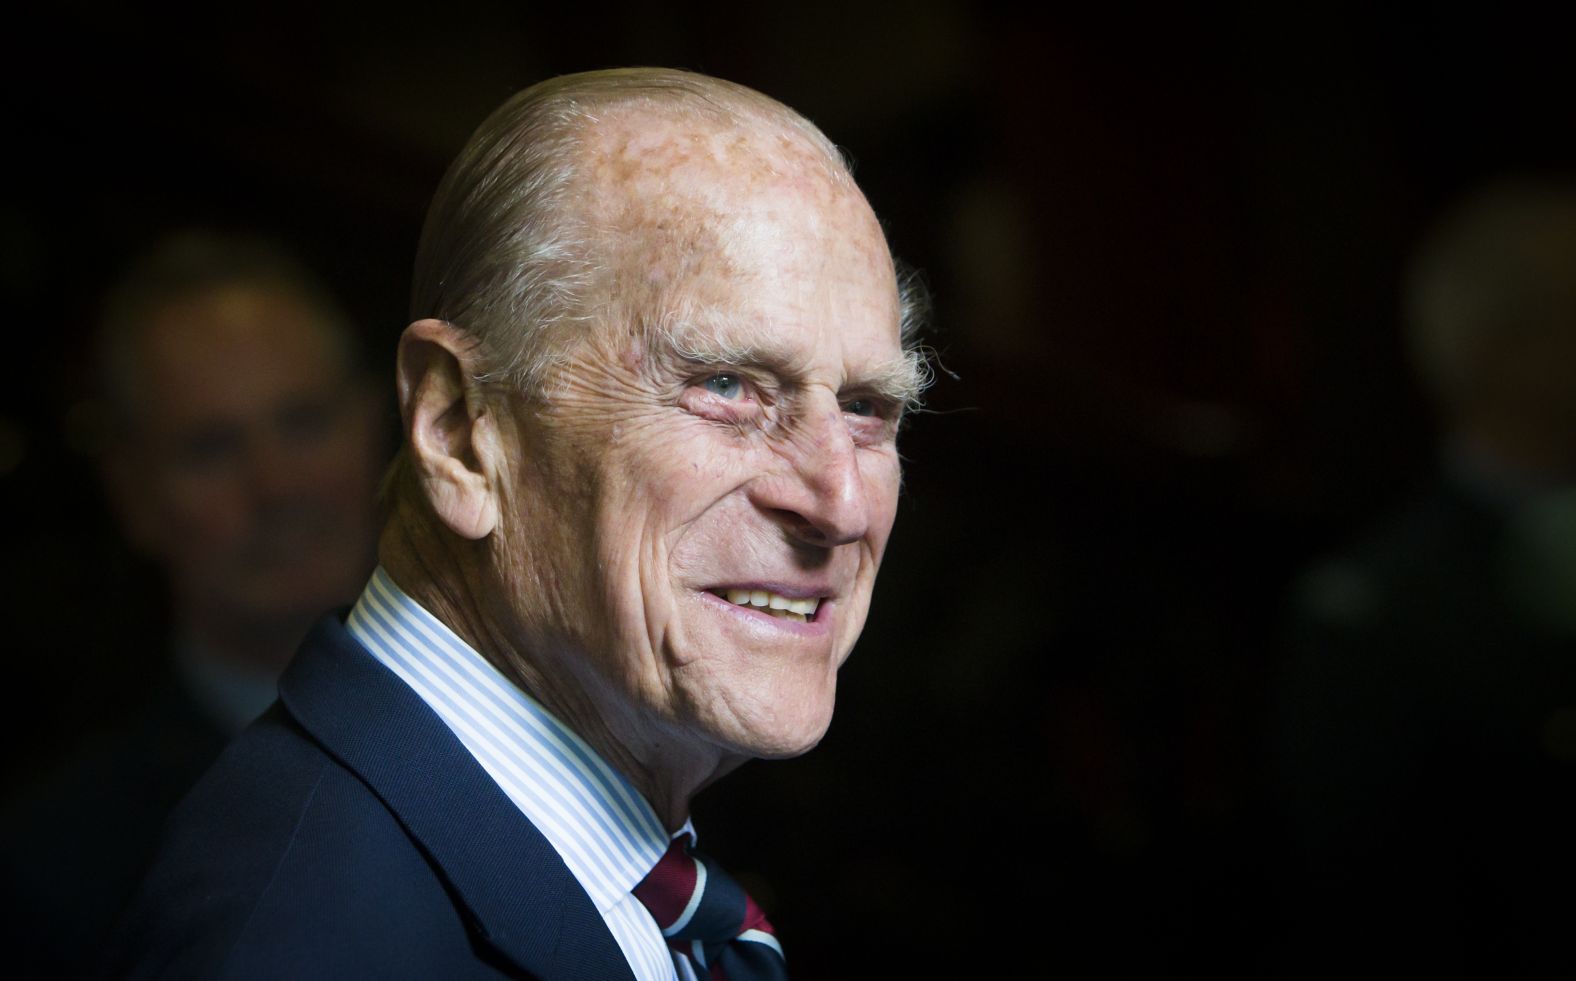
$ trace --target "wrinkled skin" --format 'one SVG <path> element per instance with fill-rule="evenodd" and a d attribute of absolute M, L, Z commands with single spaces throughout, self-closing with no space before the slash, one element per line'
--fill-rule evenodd
<path fill-rule="evenodd" d="M 646 118 L 601 125 L 588 147 L 590 219 L 607 260 L 583 331 L 571 339 L 540 400 L 514 394 L 480 415 L 467 396 L 468 429 L 457 424 L 458 395 L 439 400 L 425 443 L 418 411 L 412 446 L 451 456 L 423 464 L 429 499 L 452 530 L 487 543 L 484 567 L 454 570 L 472 597 L 426 597 L 505 670 L 629 776 L 672 826 L 683 820 L 691 794 L 747 758 L 800 754 L 822 738 L 832 715 L 837 673 L 862 628 L 899 495 L 897 425 L 913 375 L 900 343 L 897 287 L 884 237 L 863 196 L 798 135 Z M 716 594 L 733 586 L 820 600 L 814 618 L 802 624 L 737 607 Z M 441 362 L 417 347 L 438 344 L 461 363 L 469 354 L 444 324 L 427 320 L 407 331 L 406 364 Z M 407 403 L 460 383 L 408 369 Z"/>

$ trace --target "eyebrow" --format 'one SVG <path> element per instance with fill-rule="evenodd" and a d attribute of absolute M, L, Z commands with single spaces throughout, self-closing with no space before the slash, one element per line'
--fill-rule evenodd
<path fill-rule="evenodd" d="M 741 368 L 756 367 L 787 377 L 795 377 L 804 374 L 803 359 L 769 336 L 741 340 L 727 337 L 725 330 L 709 329 L 691 320 L 647 327 L 648 335 L 684 362 L 700 366 L 718 365 Z M 840 391 L 868 392 L 906 408 L 916 408 L 929 380 L 922 353 L 905 349 L 900 355 L 871 366 L 845 382 Z"/>

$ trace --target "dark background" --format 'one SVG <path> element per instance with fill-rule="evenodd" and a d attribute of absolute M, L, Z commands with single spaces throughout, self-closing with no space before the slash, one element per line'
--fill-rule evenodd
<path fill-rule="evenodd" d="M 387 5 L 225 4 L 180 17 L 74 2 L 11 24 L 5 79 L 7 188 L 0 201 L 6 383 L 0 389 L 0 506 L 5 516 L 5 786 L 21 784 L 112 715 L 151 670 L 163 607 L 152 572 L 121 546 L 95 480 L 86 340 L 107 279 L 157 232 L 194 221 L 258 228 L 291 242 L 342 294 L 387 376 L 425 201 L 469 131 L 511 92 L 554 73 L 629 63 L 703 70 L 759 88 L 804 112 L 847 150 L 899 256 L 923 270 L 934 293 L 940 382 L 905 436 L 906 495 L 866 636 L 845 671 L 838 718 L 820 750 L 798 761 L 747 767 L 696 805 L 704 840 L 763 895 L 801 977 L 839 976 L 850 963 L 994 965 L 1026 951 L 1049 970 L 1170 977 L 1262 973 L 1285 960 L 1286 857 L 1264 752 L 1286 592 L 1299 570 L 1405 496 L 1433 459 L 1427 409 L 1405 370 L 1397 330 L 1397 282 L 1407 250 L 1438 207 L 1475 182 L 1506 171 L 1576 164 L 1576 62 L 1563 24 L 1524 5 L 1342 6 L 1269 14 L 1257 3 L 1201 11 L 1121 3 L 1035 14 L 945 0 L 886 6 L 851 2 L 550 5 L 452 0 L 409 13 Z"/>

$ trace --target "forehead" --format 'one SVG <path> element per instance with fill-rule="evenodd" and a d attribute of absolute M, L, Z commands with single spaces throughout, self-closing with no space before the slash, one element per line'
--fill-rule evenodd
<path fill-rule="evenodd" d="M 262 410 L 291 392 L 334 383 L 343 368 L 343 356 L 333 331 L 309 302 L 289 291 L 262 285 L 237 284 L 213 288 L 169 302 L 154 311 L 139 333 L 133 357 L 132 393 L 146 421 L 178 422 L 196 416 L 243 415 Z"/>
<path fill-rule="evenodd" d="M 669 194 L 689 192 L 703 198 L 707 189 L 715 190 L 714 203 L 728 200 L 741 185 L 758 190 L 771 186 L 787 186 L 810 192 L 853 186 L 844 169 L 810 133 L 785 119 L 771 119 L 758 113 L 698 112 L 630 105 L 611 109 L 586 129 L 582 145 L 590 178 L 626 188 L 646 203 L 660 202 Z M 721 177 L 727 185 L 715 183 Z"/>
<path fill-rule="evenodd" d="M 621 315 L 611 319 L 626 324 L 670 319 L 725 340 L 777 335 L 837 335 L 842 345 L 871 346 L 887 357 L 898 348 L 897 284 L 883 233 L 864 198 L 840 164 L 794 125 L 758 118 L 724 121 L 628 113 L 602 119 L 585 140 L 585 174 L 597 192 L 589 195 L 589 223 L 603 252 L 604 297 Z"/>

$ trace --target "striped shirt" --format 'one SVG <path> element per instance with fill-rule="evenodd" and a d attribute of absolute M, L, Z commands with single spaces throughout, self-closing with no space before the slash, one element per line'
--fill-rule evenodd
<path fill-rule="evenodd" d="M 348 631 L 385 666 L 409 685 L 454 733 L 480 765 L 551 844 L 597 908 L 640 981 L 683 981 L 692 976 L 687 963 L 676 963 L 653 918 L 631 893 L 667 850 L 670 838 L 650 804 L 582 739 L 502 675 L 485 658 L 399 588 L 380 565 L 347 619 Z M 694 833 L 687 822 L 681 833 Z"/>

